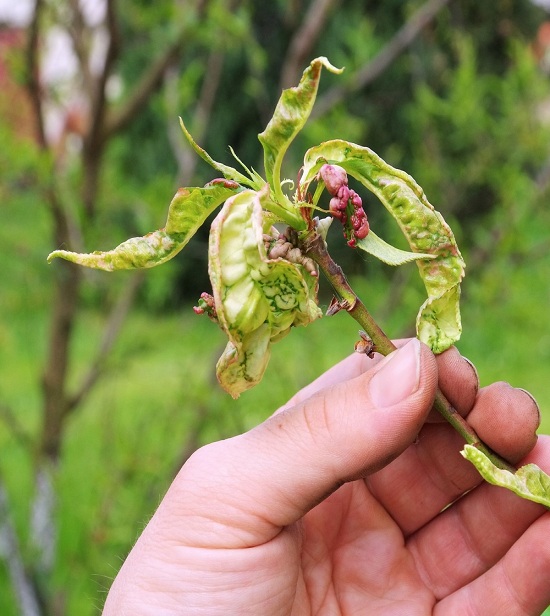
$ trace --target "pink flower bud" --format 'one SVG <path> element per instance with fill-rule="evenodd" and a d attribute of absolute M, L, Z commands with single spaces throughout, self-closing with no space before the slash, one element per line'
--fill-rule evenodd
<path fill-rule="evenodd" d="M 332 196 L 336 195 L 342 186 L 347 186 L 348 180 L 346 171 L 341 167 L 337 165 L 324 164 L 320 169 L 319 174 L 325 185 L 328 191 Z"/>
<path fill-rule="evenodd" d="M 349 188 L 345 185 L 343 185 L 338 189 L 337 196 L 344 204 L 344 208 L 346 205 L 350 198 L 350 192 Z"/>
<path fill-rule="evenodd" d="M 351 223 L 354 230 L 355 231 L 356 231 L 361 228 L 364 218 L 359 217 L 356 213 L 355 213 L 351 215 Z"/>
<path fill-rule="evenodd" d="M 352 205 L 357 209 L 358 208 L 362 208 L 362 200 L 360 196 L 354 191 L 350 189 L 350 197 Z"/>
<path fill-rule="evenodd" d="M 363 221 L 361 226 L 357 229 L 356 229 L 354 234 L 357 239 L 364 239 L 368 234 L 370 230 L 370 227 L 368 222 L 366 218 Z"/>
<path fill-rule="evenodd" d="M 331 199 L 329 203 L 329 207 L 330 211 L 334 211 L 337 210 L 341 211 L 345 211 L 345 210 L 347 206 L 347 202 L 346 201 L 342 201 L 339 197 L 336 196 Z"/>

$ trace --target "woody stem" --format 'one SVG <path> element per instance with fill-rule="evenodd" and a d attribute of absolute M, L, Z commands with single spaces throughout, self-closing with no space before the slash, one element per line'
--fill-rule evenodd
<path fill-rule="evenodd" d="M 335 263 L 328 252 L 326 244 L 322 237 L 314 231 L 303 242 L 303 249 L 306 255 L 315 261 L 330 284 L 337 298 L 341 308 L 347 311 L 359 324 L 372 339 L 375 351 L 385 356 L 392 352 L 397 348 L 376 322 L 360 299 L 351 287 L 341 267 Z M 478 436 L 475 431 L 456 410 L 438 388 L 434 401 L 434 407 L 455 430 L 463 437 L 466 442 L 481 451 L 499 468 L 515 472 L 515 468 L 485 445 Z"/>

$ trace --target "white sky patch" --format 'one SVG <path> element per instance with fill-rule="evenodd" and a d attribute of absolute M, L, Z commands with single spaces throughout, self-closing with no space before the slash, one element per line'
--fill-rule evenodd
<path fill-rule="evenodd" d="M 29 24 L 34 8 L 34 0 L 0 0 L 0 23 L 23 27 Z"/>
<path fill-rule="evenodd" d="M 24 27 L 30 23 L 35 4 L 35 0 L 0 0 L 0 24 L 3 23 L 13 26 Z M 103 22 L 106 12 L 106 0 L 80 0 L 79 4 L 87 24 L 92 27 L 96 26 Z"/>

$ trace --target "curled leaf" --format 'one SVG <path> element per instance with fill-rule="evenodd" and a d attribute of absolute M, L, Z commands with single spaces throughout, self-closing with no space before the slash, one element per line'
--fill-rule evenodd
<path fill-rule="evenodd" d="M 263 132 L 258 136 L 264 150 L 264 164 L 267 179 L 278 201 L 282 202 L 289 201 L 282 192 L 280 179 L 282 162 L 288 147 L 305 124 L 312 110 L 317 93 L 322 67 L 334 73 L 341 73 L 343 69 L 337 69 L 324 57 L 319 57 L 312 61 L 309 67 L 305 70 L 298 86 L 284 90 L 278 102 L 272 118 Z"/>
<path fill-rule="evenodd" d="M 370 229 L 369 234 L 364 238 L 357 241 L 356 246 L 362 249 L 388 265 L 396 266 L 420 259 L 434 259 L 436 255 L 425 253 L 420 253 L 405 251 L 397 248 L 387 243 Z"/>
<path fill-rule="evenodd" d="M 485 480 L 492 484 L 509 489 L 521 497 L 550 507 L 550 477 L 535 464 L 528 464 L 521 467 L 514 473 L 496 467 L 483 452 L 471 445 L 465 445 L 461 454 L 474 465 Z"/>
<path fill-rule="evenodd" d="M 417 254 L 417 265 L 428 295 L 427 299 L 421 307 L 417 319 L 417 336 L 436 353 L 440 353 L 457 341 L 461 333 L 460 313 L 459 309 L 460 283 L 464 275 L 464 263 L 451 230 L 441 215 L 428 201 L 419 185 L 406 173 L 390 166 L 371 150 L 342 140 L 333 140 L 310 149 L 305 156 L 301 187 L 302 195 L 306 192 L 309 185 L 316 177 L 322 165 L 327 163 L 340 165 L 353 177 L 374 193 L 396 220 L 407 240 L 413 253 Z M 369 248 L 368 242 L 358 242 L 358 247 Z"/>
<path fill-rule="evenodd" d="M 268 258 L 263 239 L 265 216 L 261 201 L 268 199 L 267 189 L 260 193 L 245 191 L 228 200 L 213 223 L 210 236 L 209 251 L 209 272 L 212 284 L 218 321 L 228 336 L 229 342 L 217 365 L 217 375 L 221 385 L 234 397 L 258 383 L 262 377 L 270 357 L 270 344 L 284 337 L 292 326 L 305 325 L 322 315 L 316 301 L 317 287 L 317 278 L 311 275 L 303 265 L 290 262 L 282 258 L 273 259 Z"/>
<path fill-rule="evenodd" d="M 224 180 L 216 180 L 201 188 L 180 188 L 171 202 L 165 227 L 141 237 L 131 238 L 110 251 L 96 251 L 92 253 L 83 254 L 62 250 L 53 251 L 48 257 L 49 262 L 57 257 L 88 267 L 108 271 L 133 269 L 154 267 L 169 260 L 179 253 L 211 213 L 228 198 L 243 189 L 236 182 Z"/>

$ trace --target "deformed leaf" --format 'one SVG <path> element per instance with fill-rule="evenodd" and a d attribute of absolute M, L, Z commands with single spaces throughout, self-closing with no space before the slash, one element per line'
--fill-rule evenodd
<path fill-rule="evenodd" d="M 368 253 L 374 256 L 383 262 L 389 265 L 396 266 L 420 259 L 432 259 L 436 256 L 432 254 L 409 252 L 397 248 L 389 244 L 370 230 L 368 235 L 364 238 L 357 241 L 356 245 Z"/>
<path fill-rule="evenodd" d="M 278 102 L 272 118 L 263 132 L 258 136 L 264 150 L 264 164 L 267 179 L 278 200 L 283 202 L 285 198 L 281 190 L 280 177 L 282 161 L 289 146 L 306 122 L 314 105 L 321 73 L 323 67 L 334 73 L 341 73 L 343 69 L 337 69 L 324 57 L 319 57 L 312 61 L 309 67 L 305 70 L 298 86 L 284 90 Z"/>
<path fill-rule="evenodd" d="M 48 257 L 49 262 L 57 257 L 85 266 L 106 271 L 123 270 L 154 267 L 169 260 L 179 253 L 211 213 L 228 198 L 243 189 L 235 182 L 223 180 L 211 182 L 202 188 L 179 188 L 169 207 L 167 222 L 165 227 L 141 237 L 131 238 L 110 251 L 99 251 L 83 254 L 62 250 L 53 251 Z"/>
<path fill-rule="evenodd" d="M 440 353 L 457 341 L 461 333 L 461 327 L 459 307 L 460 283 L 464 275 L 464 263 L 451 230 L 441 215 L 428 201 L 419 185 L 406 173 L 390 166 L 371 150 L 342 140 L 333 140 L 310 149 L 305 155 L 301 189 L 303 195 L 323 164 L 337 164 L 376 195 L 396 220 L 414 253 L 422 253 L 421 258 L 416 261 L 428 295 L 427 299 L 420 309 L 417 319 L 417 335 L 436 353 Z M 425 258 L 424 254 L 430 255 L 431 259 Z"/>
<path fill-rule="evenodd" d="M 170 235 L 160 229 L 143 237 L 130 238 L 111 251 L 96 251 L 84 254 L 62 250 L 53 251 L 48 257 L 48 263 L 55 258 L 61 258 L 86 267 L 107 271 L 124 270 L 154 267 L 169 260 L 184 247 L 178 235 Z"/>
<path fill-rule="evenodd" d="M 217 375 L 222 387 L 234 397 L 258 383 L 262 377 L 270 357 L 270 344 L 284 337 L 292 326 L 305 325 L 322 315 L 316 301 L 317 281 L 303 266 L 280 258 L 274 259 L 268 258 L 263 239 L 265 213 L 261 201 L 268 198 L 267 184 L 263 192 L 245 191 L 228 200 L 212 224 L 209 247 L 209 272 L 212 284 L 217 317 L 220 325 L 230 340 L 217 365 Z"/>
<path fill-rule="evenodd" d="M 535 464 L 528 464 L 521 467 L 514 473 L 496 467 L 482 451 L 471 445 L 465 445 L 461 454 L 475 466 L 483 478 L 489 483 L 509 489 L 521 497 L 550 507 L 550 477 Z"/>

